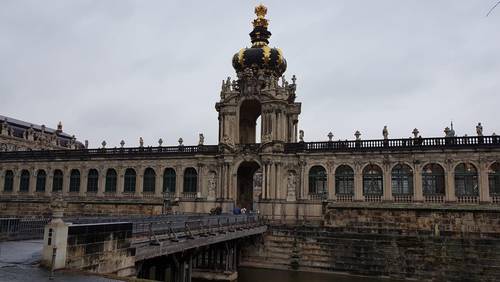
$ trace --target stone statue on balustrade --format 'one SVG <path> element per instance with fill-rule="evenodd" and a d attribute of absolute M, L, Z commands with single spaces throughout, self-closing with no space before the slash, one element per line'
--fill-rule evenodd
<path fill-rule="evenodd" d="M 387 125 L 385 125 L 383 129 L 382 133 L 384 140 L 387 140 L 388 138 L 389 133 L 387 127 Z"/>
<path fill-rule="evenodd" d="M 480 121 L 476 127 L 476 130 L 477 136 L 483 136 L 483 128 L 481 124 L 481 123 Z"/>
<path fill-rule="evenodd" d="M 200 133 L 199 136 L 199 142 L 198 144 L 199 146 L 203 146 L 204 144 L 204 137 L 203 133 Z"/>

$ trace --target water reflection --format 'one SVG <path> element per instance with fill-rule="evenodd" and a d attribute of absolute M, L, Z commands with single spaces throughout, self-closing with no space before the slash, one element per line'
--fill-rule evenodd
<path fill-rule="evenodd" d="M 263 282 L 267 281 L 278 282 L 349 282 L 355 282 L 382 281 L 380 282 L 398 281 L 398 280 L 378 278 L 368 277 L 359 277 L 335 274 L 301 272 L 281 270 L 246 268 L 242 267 L 238 269 L 238 282 L 256 282 L 254 281 Z"/>

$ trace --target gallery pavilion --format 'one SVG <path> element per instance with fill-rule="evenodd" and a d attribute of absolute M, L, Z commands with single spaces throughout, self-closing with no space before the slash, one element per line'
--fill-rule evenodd
<path fill-rule="evenodd" d="M 325 205 L 356 204 L 368 205 L 405 203 L 415 205 L 500 205 L 500 137 L 483 135 L 482 128 L 478 125 L 477 136 L 456 137 L 452 128 L 447 129 L 445 137 L 421 138 L 415 129 L 415 138 L 389 139 L 385 131 L 382 140 L 362 140 L 358 133 L 355 140 L 343 141 L 307 142 L 303 141 L 303 131 L 297 128 L 302 104 L 296 101 L 298 93 L 295 75 L 288 81 L 283 77 L 288 65 L 281 49 L 269 47 L 268 21 L 265 17 L 267 9 L 260 5 L 255 10 L 257 16 L 250 34 L 251 47 L 241 49 L 233 57 L 232 62 L 237 78 L 224 80 L 216 107 L 219 125 L 218 145 L 206 145 L 201 135 L 199 145 L 155 146 L 123 147 L 87 149 L 80 144 L 42 150 L 35 148 L 31 150 L 0 152 L 0 204 L 3 215 L 23 214 L 40 215 L 49 212 L 49 203 L 54 195 L 62 195 L 67 205 L 66 212 L 72 214 L 158 214 L 169 210 L 183 212 L 207 212 L 218 206 L 229 212 L 235 206 L 259 212 L 263 215 L 286 220 L 323 217 Z M 20 128 L 13 138 L 28 138 L 33 128 Z M 63 136 L 68 144 L 78 144 L 68 136 Z M 2 132 L 8 135 L 8 128 L 2 125 Z M 260 132 L 256 132 L 258 119 L 260 123 Z M 258 133 L 261 141 L 256 143 Z"/>

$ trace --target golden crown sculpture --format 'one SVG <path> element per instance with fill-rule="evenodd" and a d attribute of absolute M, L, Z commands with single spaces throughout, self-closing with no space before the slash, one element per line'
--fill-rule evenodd
<path fill-rule="evenodd" d="M 263 5 L 261 4 L 255 7 L 255 13 L 257 16 L 257 20 L 256 18 L 253 22 L 253 26 L 255 27 L 259 27 L 258 26 L 267 28 L 268 24 L 268 20 L 263 17 L 265 17 L 267 13 L 267 8 Z"/>

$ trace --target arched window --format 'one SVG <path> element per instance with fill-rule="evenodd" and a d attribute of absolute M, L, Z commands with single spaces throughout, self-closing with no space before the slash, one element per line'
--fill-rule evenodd
<path fill-rule="evenodd" d="M 496 162 L 495 161 L 490 167 L 488 175 L 489 181 L 489 192 L 491 196 L 500 196 L 500 163 Z"/>
<path fill-rule="evenodd" d="M 479 196 L 478 180 L 478 176 L 476 167 L 470 163 L 461 163 L 455 167 L 455 193 L 457 197 L 464 196 Z"/>
<path fill-rule="evenodd" d="M 171 193 L 175 193 L 176 185 L 176 173 L 174 169 L 172 168 L 166 168 L 164 172 L 163 178 L 163 192 Z"/>
<path fill-rule="evenodd" d="M 112 169 L 108 169 L 106 173 L 105 192 L 109 193 L 113 193 L 116 192 L 117 182 L 117 174 L 116 170 L 111 168 Z"/>
<path fill-rule="evenodd" d="M 97 170 L 95 169 L 90 169 L 88 173 L 87 186 L 87 192 L 94 193 L 96 193 L 98 190 L 98 182 L 99 174 Z"/>
<path fill-rule="evenodd" d="M 70 185 L 69 190 L 71 192 L 79 192 L 80 188 L 80 173 L 78 169 L 72 169 L 70 173 Z"/>
<path fill-rule="evenodd" d="M 197 192 L 197 180 L 198 176 L 197 175 L 197 171 L 193 168 L 187 168 L 184 173 L 184 184 L 183 191 L 186 192 Z"/>
<path fill-rule="evenodd" d="M 20 184 L 19 188 L 20 192 L 29 192 L 30 174 L 28 170 L 22 170 L 20 178 Z"/>
<path fill-rule="evenodd" d="M 413 171 L 411 167 L 405 164 L 399 164 L 394 166 L 391 173 L 392 177 L 392 194 L 396 196 L 401 195 L 413 195 Z"/>
<path fill-rule="evenodd" d="M 339 195 L 354 195 L 354 172 L 352 168 L 350 166 L 346 165 L 341 165 L 336 169 L 335 174 L 335 186 L 336 194 Z"/>
<path fill-rule="evenodd" d="M 53 180 L 52 191 L 54 192 L 58 192 L 62 191 L 63 187 L 63 173 L 61 170 L 57 169 L 55 171 L 54 169 Z"/>
<path fill-rule="evenodd" d="M 363 170 L 363 195 L 372 196 L 383 196 L 383 174 L 382 170 L 379 166 L 371 164 L 366 166 Z"/>
<path fill-rule="evenodd" d="M 155 171 L 151 168 L 146 168 L 145 172 L 144 170 L 143 185 L 143 192 L 148 193 L 154 193 L 155 191 L 155 187 L 156 175 Z"/>
<path fill-rule="evenodd" d="M 13 190 L 13 186 L 14 174 L 12 170 L 8 170 L 5 172 L 4 185 L 4 191 L 7 192 L 12 192 Z"/>
<path fill-rule="evenodd" d="M 323 195 L 327 194 L 327 174 L 325 168 L 321 166 L 314 166 L 310 168 L 309 173 L 309 194 L 316 194 Z"/>
<path fill-rule="evenodd" d="M 434 163 L 429 164 L 425 165 L 422 171 L 422 177 L 423 195 L 445 195 L 445 179 L 444 170 L 442 166 Z"/>
<path fill-rule="evenodd" d="M 124 179 L 124 192 L 127 193 L 135 193 L 136 185 L 136 174 L 135 170 L 131 168 L 127 168 L 125 172 Z"/>
<path fill-rule="evenodd" d="M 36 191 L 39 192 L 43 192 L 45 191 L 46 183 L 46 172 L 43 170 L 38 170 L 37 174 L 36 187 Z"/>

